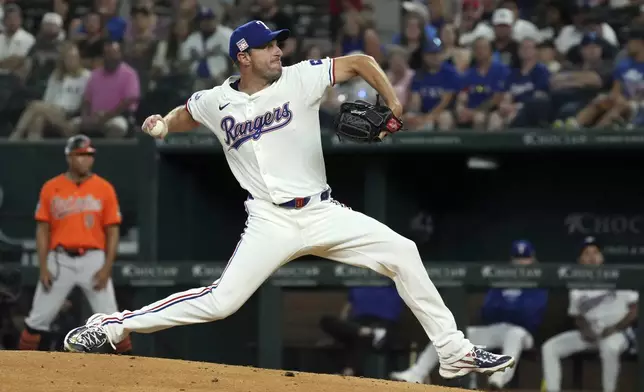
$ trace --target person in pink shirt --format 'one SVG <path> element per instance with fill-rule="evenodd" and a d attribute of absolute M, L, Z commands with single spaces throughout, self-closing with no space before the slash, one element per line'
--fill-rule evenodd
<path fill-rule="evenodd" d="M 134 69 L 122 61 L 122 56 L 120 45 L 116 42 L 106 42 L 104 46 L 103 58 L 103 65 L 92 72 L 85 91 L 83 104 L 81 110 L 81 117 L 74 119 L 82 133 L 113 138 L 125 137 L 130 126 L 129 118 L 137 109 L 140 96 L 140 84 L 138 75 Z"/>
<path fill-rule="evenodd" d="M 415 73 L 408 65 L 408 53 L 404 48 L 397 46 L 389 48 L 389 66 L 387 71 L 387 75 L 395 90 L 398 98 L 403 107 L 406 107 L 410 94 L 410 88 L 412 79 Z"/>

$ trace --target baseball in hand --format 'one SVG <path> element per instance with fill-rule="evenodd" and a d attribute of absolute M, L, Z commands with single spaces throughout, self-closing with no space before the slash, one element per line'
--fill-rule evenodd
<path fill-rule="evenodd" d="M 165 123 L 161 117 L 157 115 L 148 117 L 146 120 L 143 127 L 146 132 L 150 135 L 154 137 L 164 137 L 167 133 L 167 127 Z"/>

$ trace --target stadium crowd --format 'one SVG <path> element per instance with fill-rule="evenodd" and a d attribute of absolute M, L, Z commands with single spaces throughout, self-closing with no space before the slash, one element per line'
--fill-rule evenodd
<path fill-rule="evenodd" d="M 400 32 L 389 39 L 379 29 L 375 5 L 365 0 L 296 1 L 258 0 L 40 0 L 13 2 L 7 0 L 2 3 L 0 46 L 0 136 L 14 140 L 65 137 L 81 132 L 97 137 L 130 138 L 147 114 L 162 113 L 183 102 L 192 91 L 217 86 L 236 71 L 226 52 L 233 27 L 249 19 L 261 19 L 271 28 L 289 28 L 295 33 L 283 44 L 284 66 L 306 59 L 360 53 L 372 55 L 387 72 L 406 109 L 405 122 L 409 129 L 446 131 L 458 128 L 497 131 L 509 128 L 632 128 L 644 124 L 644 111 L 640 110 L 644 97 L 644 21 L 644 2 L 637 0 L 554 1 L 494 0 L 430 0 L 401 2 Z M 375 92 L 364 81 L 355 80 L 329 90 L 321 106 L 322 125 L 328 127 L 339 104 L 346 100 L 375 99 Z"/>

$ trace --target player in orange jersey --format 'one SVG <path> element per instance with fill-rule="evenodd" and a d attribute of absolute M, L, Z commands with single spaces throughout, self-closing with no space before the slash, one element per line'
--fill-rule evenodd
<path fill-rule="evenodd" d="M 23 350 L 47 350 L 50 327 L 73 288 L 79 286 L 87 298 L 93 311 L 109 313 L 118 311 L 111 274 L 117 250 L 119 235 L 119 226 L 122 220 L 115 190 L 109 182 L 92 172 L 95 149 L 87 135 L 77 135 L 69 138 L 65 149 L 68 165 L 68 171 L 49 180 L 43 185 L 35 215 L 37 223 L 36 240 L 40 271 L 40 277 L 33 300 L 33 305 L 20 338 L 19 348 Z M 126 353 L 131 351 L 131 343 L 128 338 L 117 346 L 117 352 Z"/>

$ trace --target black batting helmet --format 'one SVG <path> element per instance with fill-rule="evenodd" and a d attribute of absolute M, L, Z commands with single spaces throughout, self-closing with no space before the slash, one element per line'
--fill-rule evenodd
<path fill-rule="evenodd" d="M 93 153 L 96 151 L 92 144 L 91 139 L 85 135 L 79 134 L 69 138 L 66 144 L 65 151 L 65 155 L 68 155 L 76 153 Z"/>

